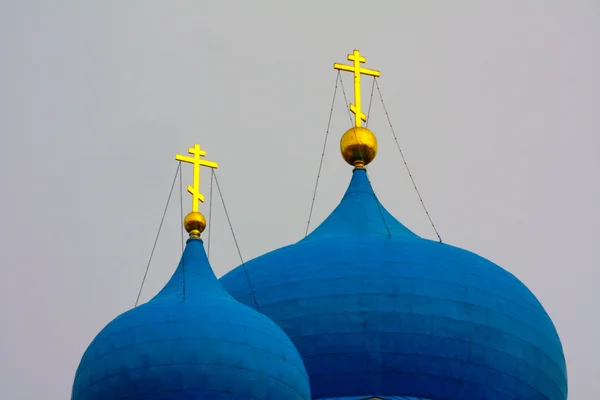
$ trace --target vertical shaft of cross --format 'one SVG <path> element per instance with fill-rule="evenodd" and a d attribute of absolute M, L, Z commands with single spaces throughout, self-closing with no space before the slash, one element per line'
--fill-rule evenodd
<path fill-rule="evenodd" d="M 204 198 L 200 192 L 200 167 L 198 147 L 195 147 L 194 159 L 193 168 L 193 189 L 188 185 L 188 190 L 192 195 L 192 211 L 197 213 L 198 209 L 198 202 L 200 201 L 204 202 Z"/>
<path fill-rule="evenodd" d="M 360 79 L 361 75 L 360 68 L 360 55 L 356 49 L 353 54 L 354 67 L 354 109 L 353 111 L 355 115 L 355 126 L 360 128 L 362 121 L 366 121 L 366 117 L 364 113 L 362 113 L 361 102 L 361 84 Z M 353 105 L 350 105 L 352 111 Z M 350 60 L 350 57 L 347 58 Z"/>

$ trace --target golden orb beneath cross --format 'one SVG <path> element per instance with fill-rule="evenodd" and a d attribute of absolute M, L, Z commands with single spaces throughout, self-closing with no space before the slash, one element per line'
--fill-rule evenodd
<path fill-rule="evenodd" d="M 184 219 L 184 226 L 186 230 L 189 234 L 190 238 L 200 238 L 200 235 L 204 230 L 206 226 L 206 220 L 203 214 L 196 212 L 189 212 Z"/>
<path fill-rule="evenodd" d="M 378 147 L 377 140 L 374 134 L 369 129 L 362 127 L 353 127 L 346 132 L 342 137 L 340 143 L 340 150 L 345 161 L 356 168 L 362 169 L 374 159 L 377 153 Z"/>

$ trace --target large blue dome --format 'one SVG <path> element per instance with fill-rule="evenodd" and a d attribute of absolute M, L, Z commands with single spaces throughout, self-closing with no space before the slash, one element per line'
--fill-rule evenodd
<path fill-rule="evenodd" d="M 237 302 L 222 288 L 209 265 L 201 239 L 189 239 L 178 268 L 168 283 L 157 296 L 147 303 L 122 314 L 106 326 L 92 342 L 82 358 L 73 385 L 72 400 L 198 400 L 202 399 L 221 400 L 279 400 L 283 399 L 310 400 L 310 392 L 307 374 L 300 356 L 285 333 L 265 316 Z"/>
<path fill-rule="evenodd" d="M 448 245 L 419 238 L 390 215 L 379 202 L 373 192 L 365 170 L 357 169 L 342 201 L 330 216 L 311 234 L 296 244 L 276 250 L 245 263 L 261 311 L 277 323 L 289 336 L 302 356 L 309 375 L 313 399 L 363 399 L 370 396 L 392 399 L 408 396 L 428 400 L 480 399 L 493 400 L 532 400 L 543 399 L 562 400 L 567 398 L 567 376 L 562 346 L 552 321 L 534 295 L 514 276 L 497 265 L 473 253 Z M 220 279 L 223 285 L 237 300 L 252 305 L 247 275 L 238 267 Z"/>

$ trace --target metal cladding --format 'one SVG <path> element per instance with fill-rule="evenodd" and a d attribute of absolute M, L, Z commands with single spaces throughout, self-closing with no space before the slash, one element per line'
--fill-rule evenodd
<path fill-rule="evenodd" d="M 122 314 L 106 326 L 92 342 L 82 358 L 73 385 L 72 400 L 165 400 L 198 399 L 231 400 L 282 399 L 307 400 L 311 398 L 307 375 L 300 356 L 287 336 L 268 318 L 234 300 L 221 286 L 210 267 L 201 239 L 189 239 L 178 268 L 166 286 L 149 302 Z"/>
<path fill-rule="evenodd" d="M 431 400 L 472 399 L 500 400 L 517 399 L 543 399 L 562 400 L 567 398 L 567 376 L 562 346 L 553 323 L 535 296 L 514 276 L 497 265 L 469 251 L 418 237 L 389 214 L 377 200 L 364 169 L 355 169 L 351 183 L 339 206 L 314 232 L 296 244 L 276 250 L 246 263 L 247 274 L 239 267 L 221 278 L 222 285 L 239 301 L 251 306 L 253 302 L 248 279 L 250 279 L 260 309 L 286 332 L 300 352 L 309 375 L 313 399 L 351 399 L 378 398 L 398 399 L 404 396 Z"/>

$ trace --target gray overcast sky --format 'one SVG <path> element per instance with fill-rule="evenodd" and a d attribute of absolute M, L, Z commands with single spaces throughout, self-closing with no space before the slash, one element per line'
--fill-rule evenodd
<path fill-rule="evenodd" d="M 445 242 L 477 252 L 517 275 L 539 298 L 555 322 L 565 348 L 572 400 L 598 399 L 599 353 L 598 291 L 600 280 L 597 236 L 600 219 L 599 160 L 600 94 L 600 2 L 594 1 L 326 1 L 59 1 L 4 0 L 0 2 L 0 180 L 3 191 L 0 251 L 0 399 L 68 399 L 75 370 L 86 347 L 104 325 L 134 304 L 176 167 L 174 156 L 197 141 L 220 166 L 217 172 L 243 257 L 249 259 L 303 237 L 336 76 L 332 66 L 355 48 L 361 49 L 369 67 L 381 69 L 380 86 L 402 147 L 431 214 Z M 387 208 L 417 234 L 435 239 L 403 166 L 379 102 L 374 102 L 370 126 L 378 136 L 381 151 L 369 170 L 376 191 Z M 350 180 L 351 169 L 339 156 L 338 140 L 349 124 L 342 100 L 337 102 L 313 219 L 312 228 L 334 208 Z M 181 249 L 179 190 L 175 192 L 142 296 L 145 301 L 165 283 L 177 264 Z M 221 204 L 214 198 L 211 261 L 218 276 L 240 263 Z M 205 195 L 210 191 L 207 171 L 201 184 Z M 349 96 L 351 76 L 343 76 Z"/>

